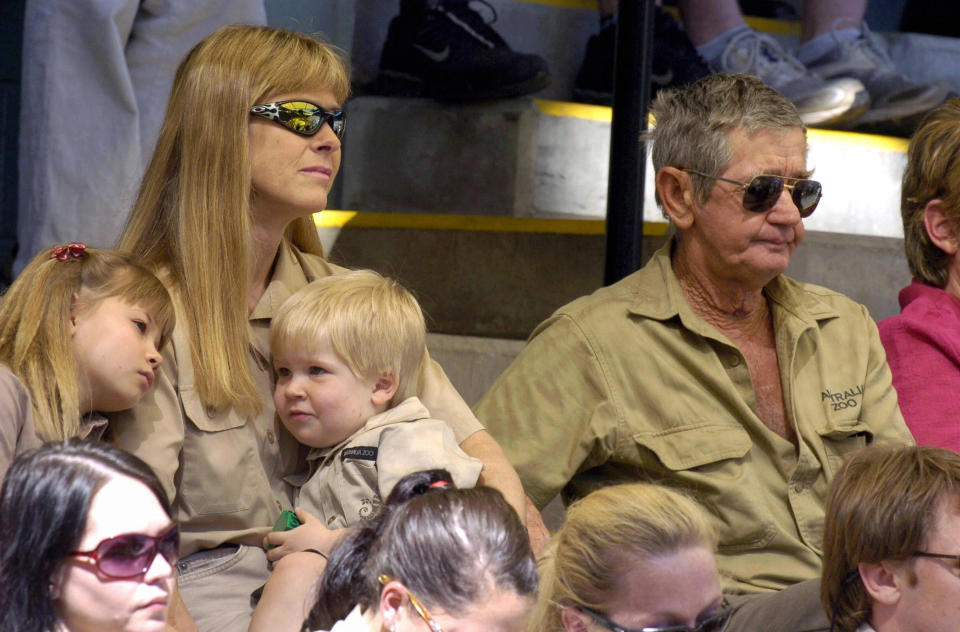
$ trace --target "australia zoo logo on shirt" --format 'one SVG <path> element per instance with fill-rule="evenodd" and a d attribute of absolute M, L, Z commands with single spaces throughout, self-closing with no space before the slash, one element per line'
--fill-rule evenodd
<path fill-rule="evenodd" d="M 827 402 L 831 406 L 833 411 L 843 410 L 844 409 L 857 407 L 859 403 L 857 398 L 862 398 L 863 392 L 863 385 L 859 384 L 841 391 L 832 392 L 828 389 L 821 392 L 821 402 Z"/>

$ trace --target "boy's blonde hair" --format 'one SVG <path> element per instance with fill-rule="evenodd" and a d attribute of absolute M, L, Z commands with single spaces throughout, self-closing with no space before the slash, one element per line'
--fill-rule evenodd
<path fill-rule="evenodd" d="M 275 358 L 292 349 L 316 350 L 325 339 L 359 379 L 372 379 L 388 373 L 397 377 L 398 389 L 391 402 L 391 406 L 415 394 L 421 368 L 426 352 L 426 329 L 422 310 L 413 295 L 397 282 L 369 270 L 357 270 L 320 279 L 309 284 L 287 299 L 273 318 L 270 331 L 271 352 Z"/>
<path fill-rule="evenodd" d="M 53 249 L 44 249 L 27 265 L 0 300 L 0 359 L 23 383 L 30 393 L 37 434 L 44 440 L 61 440 L 76 436 L 80 431 L 79 389 L 76 362 L 68 323 L 72 315 L 95 307 L 105 298 L 116 297 L 127 303 L 142 306 L 157 323 L 162 332 L 160 347 L 164 345 L 174 325 L 174 312 L 170 297 L 164 286 L 153 274 L 126 255 L 113 251 L 87 248 L 77 257 L 67 254 L 65 261 L 52 257 Z"/>

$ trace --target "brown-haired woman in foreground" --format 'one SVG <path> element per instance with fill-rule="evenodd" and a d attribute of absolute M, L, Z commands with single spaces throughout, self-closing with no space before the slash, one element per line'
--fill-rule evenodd
<path fill-rule="evenodd" d="M 271 315 L 287 297 L 312 280 L 343 271 L 324 260 L 311 214 L 324 208 L 340 163 L 344 116 L 341 108 L 350 84 L 344 61 L 329 47 L 303 34 L 265 27 L 233 26 L 221 29 L 199 43 L 180 64 L 159 141 L 119 247 L 136 254 L 168 285 L 177 307 L 178 323 L 164 357 L 165 370 L 153 393 L 118 421 L 117 441 L 152 465 L 172 501 L 174 518 L 182 525 L 184 558 L 177 569 L 181 595 L 201 631 L 246 629 L 252 609 L 248 595 L 268 579 L 267 555 L 260 543 L 284 509 L 291 509 L 292 488 L 282 478 L 307 468 L 301 450 L 274 415 L 268 334 Z M 521 510 L 524 497 L 515 473 L 435 363 L 429 363 L 417 392 L 433 415 L 449 422 L 463 450 L 486 463 L 480 482 L 497 487 Z"/>

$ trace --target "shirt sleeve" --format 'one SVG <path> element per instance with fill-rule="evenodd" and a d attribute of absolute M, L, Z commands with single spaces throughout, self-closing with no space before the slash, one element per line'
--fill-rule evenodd
<path fill-rule="evenodd" d="M 457 488 L 471 488 L 475 486 L 483 466 L 482 462 L 468 455 L 460 449 L 449 426 L 444 422 L 434 419 L 424 419 L 385 428 L 380 437 L 377 463 L 378 485 L 381 498 L 385 500 L 399 480 L 410 473 L 431 469 L 446 469 L 452 476 Z"/>
<path fill-rule="evenodd" d="M 547 320 L 535 330 L 527 345 L 476 406 L 477 416 L 501 446 L 518 473 L 526 492 L 538 507 L 546 505 L 577 473 L 606 462 L 615 452 L 619 416 L 612 401 L 606 372 L 583 330 L 569 316 L 559 315 Z"/>
<path fill-rule="evenodd" d="M 0 375 L 0 482 L 2 482 L 7 470 L 15 457 L 21 452 L 37 447 L 42 443 L 36 434 L 33 422 L 31 401 L 27 390 L 13 374 L 4 367 Z"/>

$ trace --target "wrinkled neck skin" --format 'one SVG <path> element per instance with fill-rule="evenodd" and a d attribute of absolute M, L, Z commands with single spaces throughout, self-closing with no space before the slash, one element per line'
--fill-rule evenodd
<path fill-rule="evenodd" d="M 766 329 L 770 322 L 770 312 L 762 287 L 746 287 L 742 284 L 733 282 L 723 283 L 716 280 L 708 273 L 689 263 L 682 250 L 682 246 L 679 244 L 672 260 L 672 267 L 687 301 L 693 311 L 707 322 L 724 332 L 736 332 L 739 336 L 748 336 Z"/>

